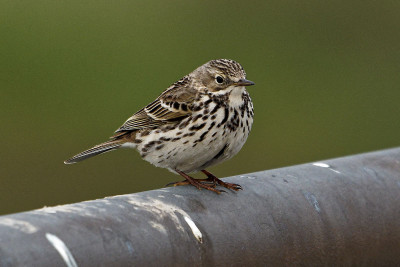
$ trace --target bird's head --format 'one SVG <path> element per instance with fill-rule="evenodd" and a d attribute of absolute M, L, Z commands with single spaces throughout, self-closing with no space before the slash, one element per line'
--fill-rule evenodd
<path fill-rule="evenodd" d="M 244 90 L 244 87 L 254 85 L 254 82 L 250 81 L 246 79 L 246 74 L 242 66 L 237 62 L 232 60 L 226 59 L 219 59 L 215 60 L 212 60 L 208 62 L 196 69 L 190 75 L 194 82 L 201 88 L 207 88 L 207 90 L 211 92 L 224 94 L 236 89 L 237 88 Z"/>

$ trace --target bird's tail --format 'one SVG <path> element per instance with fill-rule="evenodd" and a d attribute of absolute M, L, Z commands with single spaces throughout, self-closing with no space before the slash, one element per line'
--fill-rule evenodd
<path fill-rule="evenodd" d="M 71 164 L 79 162 L 86 159 L 97 155 L 100 154 L 111 151 L 120 147 L 124 142 L 125 141 L 119 140 L 113 140 L 95 146 L 76 155 L 69 159 L 64 161 L 65 164 Z"/>

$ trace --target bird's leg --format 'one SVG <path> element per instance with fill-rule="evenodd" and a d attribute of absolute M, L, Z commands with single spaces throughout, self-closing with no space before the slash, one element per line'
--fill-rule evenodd
<path fill-rule="evenodd" d="M 175 169 L 175 171 L 186 179 L 185 181 L 171 183 L 166 186 L 177 186 L 190 184 L 194 186 L 199 189 L 203 188 L 214 192 L 219 194 L 226 191 L 215 189 L 215 185 L 207 185 L 202 183 L 195 179 L 191 177 L 185 173 L 179 170 Z M 203 180 L 209 182 L 209 179 L 205 179 Z"/>
<path fill-rule="evenodd" d="M 215 184 L 217 184 L 229 189 L 236 190 L 234 191 L 242 190 L 242 188 L 239 184 L 229 183 L 224 182 L 206 170 L 201 170 L 203 173 L 207 175 L 208 179 L 205 180 L 207 180 L 214 183 Z"/>

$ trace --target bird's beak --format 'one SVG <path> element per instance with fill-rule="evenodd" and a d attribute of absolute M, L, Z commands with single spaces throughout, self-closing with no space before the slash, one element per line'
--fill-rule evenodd
<path fill-rule="evenodd" d="M 238 82 L 234 83 L 237 86 L 248 86 L 255 85 L 255 83 L 249 80 L 244 79 L 240 79 Z"/>

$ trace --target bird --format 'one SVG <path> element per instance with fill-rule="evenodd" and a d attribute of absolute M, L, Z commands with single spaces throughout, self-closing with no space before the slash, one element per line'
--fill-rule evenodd
<path fill-rule="evenodd" d="M 254 110 L 252 101 L 245 87 L 254 85 L 256 83 L 246 79 L 246 72 L 238 62 L 228 59 L 217 59 L 209 61 L 174 83 L 152 102 L 129 117 L 122 126 L 118 128 L 108 141 L 97 145 L 74 156 L 63 163 L 72 164 L 100 154 L 121 148 L 130 148 L 137 149 L 143 159 L 158 167 L 165 168 L 176 174 L 181 175 L 185 180 L 168 184 L 167 186 L 192 185 L 197 188 L 209 190 L 219 194 L 226 191 L 217 188 L 218 185 L 234 191 L 243 190 L 239 184 L 224 182 L 205 169 L 225 161 L 231 158 L 239 152 L 247 139 L 253 125 Z M 200 171 L 206 175 L 207 179 L 196 179 L 188 175 Z"/>

